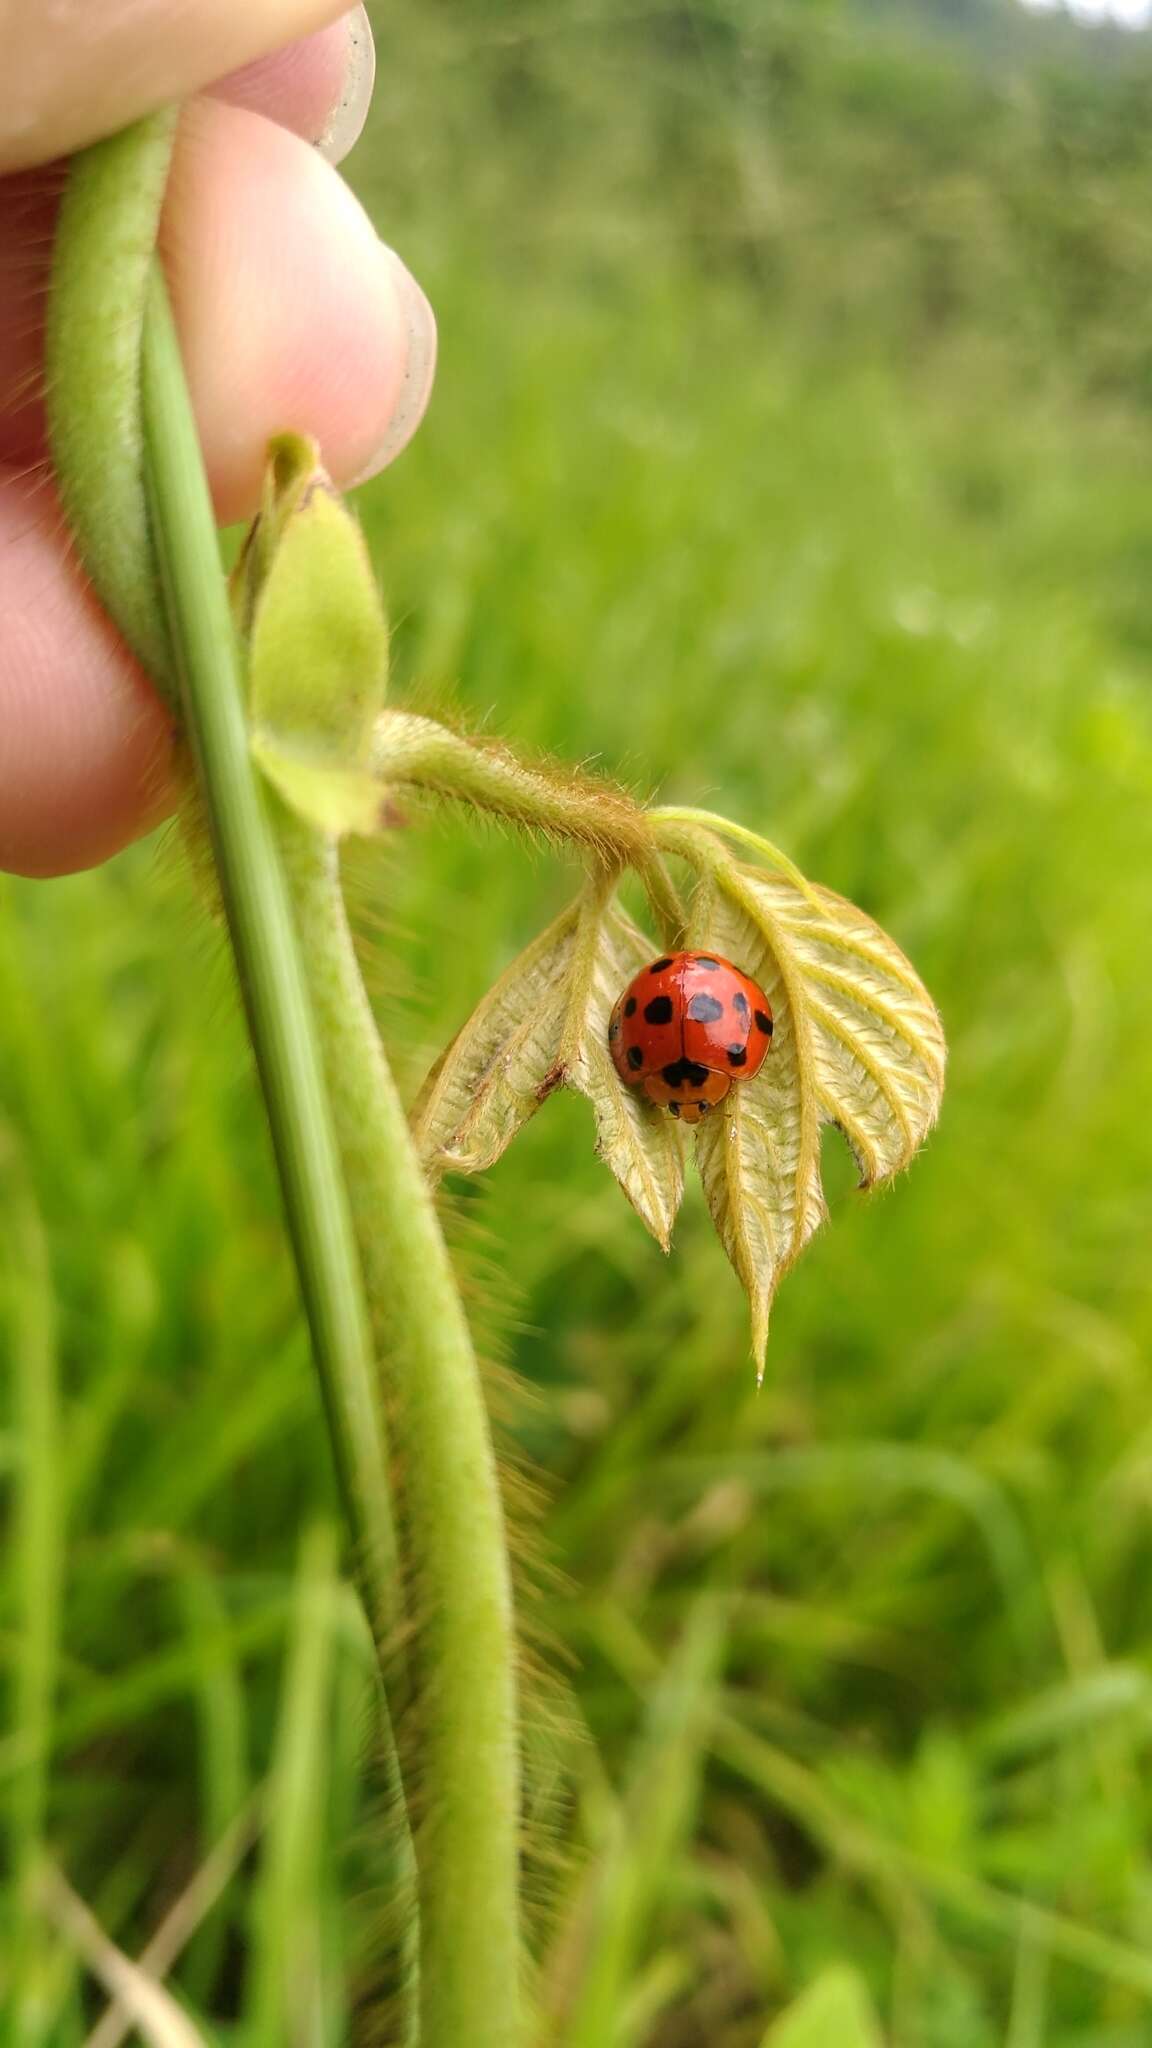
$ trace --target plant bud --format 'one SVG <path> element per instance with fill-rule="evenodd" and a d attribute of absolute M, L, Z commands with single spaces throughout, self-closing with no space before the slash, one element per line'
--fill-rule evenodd
<path fill-rule="evenodd" d="M 287 433 L 270 443 L 262 509 L 252 527 L 232 580 L 234 615 L 246 645 L 249 713 L 254 733 L 264 747 L 307 761 L 318 771 L 327 765 L 347 771 L 366 770 L 371 729 L 383 705 L 387 682 L 388 634 L 382 602 L 360 528 L 321 465 L 315 442 Z"/>

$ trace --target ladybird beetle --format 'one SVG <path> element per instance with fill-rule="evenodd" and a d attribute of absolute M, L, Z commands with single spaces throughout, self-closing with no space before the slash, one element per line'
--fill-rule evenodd
<path fill-rule="evenodd" d="M 616 1070 L 625 1084 L 642 1089 L 649 1100 L 692 1125 L 727 1097 L 733 1081 L 751 1079 L 759 1070 L 772 1043 L 773 1021 L 770 1003 L 760 986 L 726 958 L 704 952 L 681 952 L 657 959 L 637 974 L 614 1006 L 607 1035 Z"/>

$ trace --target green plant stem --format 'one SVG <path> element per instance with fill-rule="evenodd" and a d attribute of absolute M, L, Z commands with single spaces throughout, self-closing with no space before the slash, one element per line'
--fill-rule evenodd
<path fill-rule="evenodd" d="M 411 1653 L 423 1804 L 415 1845 L 421 1901 L 421 2048 L 517 2048 L 521 2038 L 518 1906 L 519 1771 L 513 1618 L 501 1498 L 479 1373 L 449 1256 L 365 993 L 344 908 L 336 846 L 283 808 L 277 814 L 328 1072 L 328 1083 L 381 1355 L 388 1363 L 390 1423 L 401 1474 L 402 1530 L 413 1579 L 408 1598 L 417 1623 Z"/>
<path fill-rule="evenodd" d="M 144 330 L 142 385 L 147 470 L 156 539 L 189 736 L 196 761 L 248 1023 L 261 1081 L 336 1459 L 374 1636 L 381 1645 L 393 1632 L 396 1550 L 369 1320 L 292 911 L 264 798 L 249 758 L 238 661 L 207 485 L 170 311 L 158 266 L 153 271 Z"/>
<path fill-rule="evenodd" d="M 147 291 L 177 122 L 177 109 L 170 106 L 80 153 L 71 165 L 58 223 L 46 333 L 46 385 L 54 463 L 64 512 L 84 564 L 102 600 L 158 689 L 175 705 L 178 691 L 155 565 L 144 474 L 144 434 L 140 392 L 141 352 Z"/>
<path fill-rule="evenodd" d="M 719 836 L 747 846 L 788 877 L 803 895 L 816 900 L 812 885 L 792 860 L 772 842 L 736 822 L 697 807 L 667 806 L 652 809 L 647 816 L 657 842 L 668 851 L 693 861 Z"/>
<path fill-rule="evenodd" d="M 154 265 L 143 332 L 142 393 L 146 471 L 158 555 L 188 730 L 210 825 L 216 867 L 261 1082 L 353 1549 L 353 1559 L 384 1686 L 400 1642 L 398 1552 L 392 1512 L 388 1455 L 369 1315 L 298 937 L 265 795 L 250 758 L 236 646 L 203 464 L 162 275 Z M 386 1689 L 383 1699 L 385 1775 L 401 1818 L 401 1866 L 412 1867 Z M 418 1972 L 415 1932 L 406 1943 L 411 1997 Z"/>
<path fill-rule="evenodd" d="M 391 787 L 462 802 L 469 810 L 578 849 L 611 866 L 634 868 L 641 878 L 665 943 L 676 945 L 682 942 L 685 916 L 650 827 L 650 814 L 623 790 L 546 762 L 526 763 L 505 745 L 462 735 L 426 716 L 387 708 L 375 724 L 370 757 L 373 771 Z"/>
<path fill-rule="evenodd" d="M 464 736 L 430 718 L 402 710 L 383 711 L 373 730 L 370 758 L 373 769 L 393 786 L 418 788 L 431 796 L 461 800 L 469 807 L 563 843 L 572 841 L 605 858 L 641 866 L 652 854 L 643 810 L 624 791 L 548 763 L 530 764 L 501 743 Z"/>
<path fill-rule="evenodd" d="M 261 1080 L 365 1603 L 381 1657 L 394 1646 L 395 1542 L 369 1319 L 348 1196 L 352 1197 L 376 1335 L 394 1380 L 409 1561 L 406 1577 L 421 1619 L 412 1654 L 418 1689 L 422 1811 L 418 1843 L 421 2048 L 516 2048 L 521 2036 L 518 1901 L 519 1771 L 512 1608 L 499 1489 L 479 1377 L 450 1262 L 365 999 L 343 911 L 335 852 L 284 816 L 284 845 L 292 858 L 299 932 L 270 816 L 278 801 L 258 785 L 250 757 L 234 642 L 202 460 L 163 282 L 153 266 L 138 365 L 130 347 L 103 361 L 82 342 L 86 320 L 105 320 L 127 273 L 136 283 L 145 212 L 155 233 L 154 176 L 144 210 L 129 174 L 133 147 L 155 172 L 157 138 L 147 122 L 120 139 L 110 158 L 76 166 L 77 201 L 66 204 L 58 256 L 62 298 L 53 308 L 53 445 L 81 554 L 112 614 L 140 649 L 139 619 L 162 621 L 156 671 L 176 674 L 209 822 L 220 886 Z M 125 476 L 104 440 L 119 424 L 143 458 L 145 520 L 119 517 Z M 309 957 L 347 1179 L 342 1174 L 300 945 Z M 99 532 L 105 488 L 119 528 L 111 558 Z M 118 212 L 132 242 L 134 266 L 119 266 Z M 102 418 L 100 433 L 76 430 L 87 405 Z M 152 591 L 154 546 L 165 594 L 159 611 Z M 72 246 L 90 236 L 106 263 Z M 102 375 L 117 385 L 116 407 L 99 390 Z"/>

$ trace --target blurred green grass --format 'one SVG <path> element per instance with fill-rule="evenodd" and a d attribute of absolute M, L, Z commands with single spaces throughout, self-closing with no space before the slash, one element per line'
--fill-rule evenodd
<path fill-rule="evenodd" d="M 759 2048 L 770 2020 L 834 1963 L 861 1974 L 896 2048 L 1140 2048 L 1152 2037 L 1150 1320 L 1152 729 L 1145 329 L 1130 315 L 1152 269 L 1133 119 L 1152 94 L 1152 63 L 1095 71 L 1058 36 L 1010 74 L 852 12 L 717 5 L 615 15 L 562 0 L 489 12 L 459 1 L 379 14 L 379 112 L 350 169 L 437 305 L 443 346 L 436 403 L 412 452 L 360 500 L 395 618 L 397 689 L 768 831 L 812 874 L 865 905 L 912 954 L 942 1006 L 952 1050 L 943 1124 L 911 1176 L 869 1205 L 830 1153 L 835 1219 L 781 1291 L 763 1392 L 754 1392 L 742 1300 L 695 1198 L 665 1263 L 592 1157 L 585 1105 L 553 1100 L 482 1189 L 459 1190 L 457 1226 L 481 1324 L 528 1389 L 508 1425 L 549 1494 L 528 1605 L 554 1675 L 531 1696 L 531 1877 L 539 1948 L 562 1929 L 543 1995 L 568 2004 L 564 2048 Z M 0 1455 L 13 1505 L 4 1572 L 5 1772 L 15 1858 L 2 1898 L 15 2040 L 73 2048 L 98 2011 L 89 1976 L 39 1908 L 35 1872 L 45 1842 L 113 1939 L 135 1955 L 218 1839 L 262 1791 L 270 1821 L 168 1980 L 221 2041 L 340 2043 L 371 1992 L 371 1931 L 392 1874 L 362 1757 L 370 1667 L 325 1539 L 334 1503 L 268 1160 L 219 946 L 164 838 L 87 877 L 0 887 L 0 1308 L 11 1398 Z M 354 860 L 371 979 L 407 1085 L 571 884 L 561 865 L 437 818 Z"/>

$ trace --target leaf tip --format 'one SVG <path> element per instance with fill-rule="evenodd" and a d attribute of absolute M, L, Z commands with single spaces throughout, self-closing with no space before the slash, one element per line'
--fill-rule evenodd
<path fill-rule="evenodd" d="M 750 1299 L 751 1319 L 751 1347 L 757 1390 L 762 1387 L 766 1366 L 766 1357 L 769 1331 L 770 1299 L 760 1295 Z"/>

